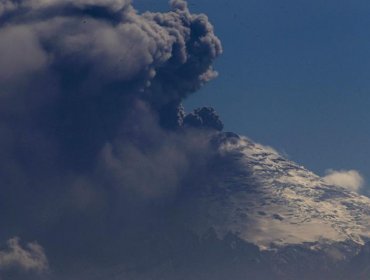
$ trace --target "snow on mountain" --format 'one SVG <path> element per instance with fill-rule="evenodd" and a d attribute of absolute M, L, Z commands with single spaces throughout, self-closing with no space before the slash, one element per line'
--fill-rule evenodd
<path fill-rule="evenodd" d="M 72 278 L 62 277 L 58 279 L 165 280 L 203 280 L 207 279 L 218 280 L 234 279 L 273 280 L 370 280 L 370 199 L 344 187 L 333 186 L 324 182 L 324 179 L 285 158 L 273 149 L 253 142 L 247 138 L 231 133 L 211 133 L 211 148 L 191 162 L 191 170 L 172 200 L 161 206 L 158 213 L 153 213 L 153 221 L 144 227 L 136 227 L 132 234 L 125 233 L 124 238 L 128 238 L 123 247 L 117 246 L 118 252 L 110 250 L 110 254 L 121 256 L 117 262 L 111 262 L 103 272 L 99 266 Z M 205 143 L 210 138 L 207 132 Z"/>
<path fill-rule="evenodd" d="M 201 216 L 195 226 L 197 232 L 204 232 L 210 228 L 214 228 L 220 237 L 232 232 L 243 240 L 257 245 L 262 249 L 268 249 L 297 244 L 315 244 L 320 247 L 334 243 L 350 241 L 362 246 L 370 236 L 370 199 L 342 187 L 326 184 L 323 179 L 301 166 L 285 158 L 273 149 L 253 142 L 247 138 L 228 133 L 219 135 L 215 141 L 218 152 L 216 163 L 209 167 L 207 177 L 202 188 L 202 194 L 191 197 L 192 215 Z"/>

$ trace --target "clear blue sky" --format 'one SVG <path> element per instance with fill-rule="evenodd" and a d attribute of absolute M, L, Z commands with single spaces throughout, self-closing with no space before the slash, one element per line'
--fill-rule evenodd
<path fill-rule="evenodd" d="M 193 11 L 206 13 L 214 24 L 217 34 L 223 42 L 224 54 L 215 64 L 220 76 L 198 93 L 192 96 L 185 104 L 187 111 L 197 106 L 210 105 L 215 107 L 224 121 L 227 130 L 237 132 L 285 153 L 292 159 L 321 175 L 328 169 L 355 169 L 360 171 L 370 183 L 370 1 L 366 0 L 281 0 L 189 0 L 189 6 Z M 167 10 L 167 0 L 135 0 L 134 5 L 141 10 Z"/>

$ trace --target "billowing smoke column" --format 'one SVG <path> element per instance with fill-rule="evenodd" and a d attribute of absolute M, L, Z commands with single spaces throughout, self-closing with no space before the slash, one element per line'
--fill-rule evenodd
<path fill-rule="evenodd" d="M 26 83 L 31 81 L 32 85 L 47 86 L 49 91 L 55 91 L 56 86 L 64 99 L 75 99 L 73 103 L 89 101 L 94 98 L 108 99 L 112 103 L 136 99 L 143 99 L 157 111 L 166 106 L 179 104 L 184 97 L 200 88 L 203 84 L 217 75 L 211 65 L 213 61 L 221 52 L 221 45 L 205 15 L 191 15 L 184 1 L 171 1 L 172 12 L 166 13 L 151 13 L 137 14 L 128 1 L 8 1 L 2 3 L 1 50 L 4 56 L 0 65 L 1 85 L 6 88 L 14 86 L 14 82 L 21 79 Z"/>
<path fill-rule="evenodd" d="M 35 248 L 41 252 L 43 273 L 50 264 L 50 271 L 46 278 L 83 279 L 81 267 L 109 266 L 124 261 L 130 251 L 129 245 L 133 239 L 141 240 L 139 232 L 145 233 L 153 227 L 157 227 L 161 211 L 175 201 L 185 179 L 189 179 L 204 164 L 209 153 L 207 135 L 223 128 L 222 124 L 212 108 L 199 109 L 186 116 L 181 106 L 181 101 L 216 76 L 211 64 L 222 52 L 221 44 L 206 16 L 202 14 L 190 14 L 185 0 L 171 0 L 171 12 L 138 14 L 129 0 L 0 0 L 0 143 L 0 242 L 4 243 L 17 235 L 30 244 L 35 240 L 45 249 L 31 245 L 31 252 L 24 251 L 32 262 L 32 252 Z M 30 266 L 26 272 L 5 272 L 0 265 L 0 275 L 14 279 L 32 279 L 29 269 L 40 273 L 39 265 Z M 23 259 L 12 259 L 12 263 L 24 263 L 25 256 L 18 250 L 12 257 L 20 255 Z"/>

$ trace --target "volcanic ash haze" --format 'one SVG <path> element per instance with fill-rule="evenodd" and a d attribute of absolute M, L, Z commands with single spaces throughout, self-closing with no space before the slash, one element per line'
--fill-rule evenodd
<path fill-rule="evenodd" d="M 130 0 L 80 0 L 76 1 L 16 0 L 0 0 L 0 245 L 0 280 L 48 279 L 52 280 L 79 279 L 298 279 L 341 279 L 368 279 L 370 200 L 356 193 L 362 177 L 353 178 L 354 173 L 330 173 L 324 179 L 287 160 L 273 150 L 231 133 L 222 133 L 223 124 L 213 108 L 203 107 L 186 114 L 181 105 L 182 101 L 218 75 L 211 65 L 222 52 L 222 46 L 205 14 L 191 14 L 184 0 L 170 1 L 170 11 L 161 13 L 137 13 Z M 346 176 L 349 189 L 337 184 L 339 176 Z"/>

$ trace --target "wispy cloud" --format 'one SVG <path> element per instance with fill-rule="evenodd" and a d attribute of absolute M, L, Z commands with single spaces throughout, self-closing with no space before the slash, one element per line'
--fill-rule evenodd
<path fill-rule="evenodd" d="M 24 248 L 20 243 L 20 239 L 16 237 L 7 240 L 7 248 L 1 251 L 0 252 L 0 269 L 4 269 L 8 268 L 15 267 L 28 271 L 33 271 L 42 272 L 48 270 L 48 261 L 46 256 L 44 250 L 38 243 L 34 242 L 28 243 Z"/>
<path fill-rule="evenodd" d="M 341 187 L 343 187 L 355 192 L 359 192 L 363 186 L 365 181 L 361 174 L 358 171 L 354 170 L 338 170 L 340 171 L 332 170 L 331 169 L 326 171 L 326 176 L 324 177 L 323 178 L 326 183 Z"/>

